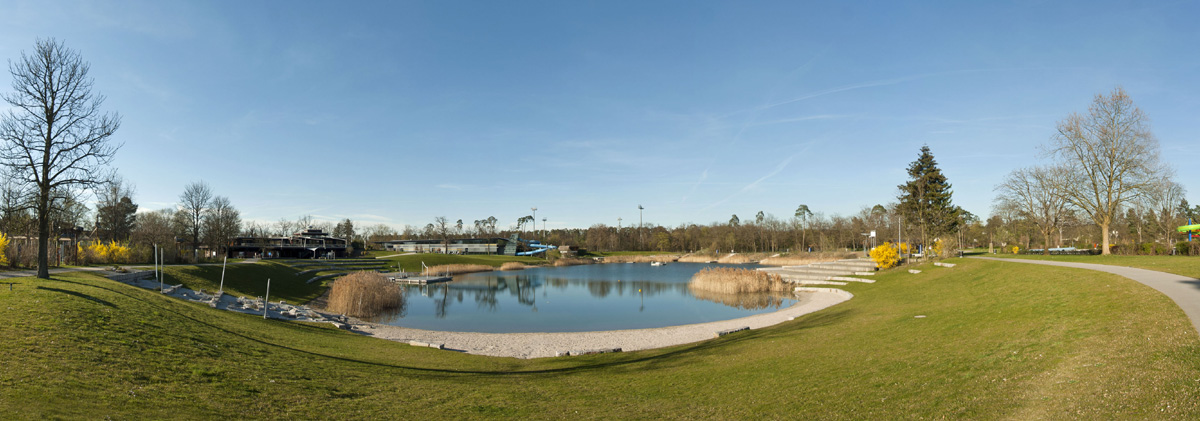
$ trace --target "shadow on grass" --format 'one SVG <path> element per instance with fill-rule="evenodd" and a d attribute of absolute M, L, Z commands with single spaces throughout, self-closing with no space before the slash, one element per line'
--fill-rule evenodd
<path fill-rule="evenodd" d="M 103 305 L 113 308 L 118 308 L 115 304 L 89 295 L 74 291 L 42 286 L 37 286 L 36 289 L 57 292 L 78 297 L 96 302 Z"/>
<path fill-rule="evenodd" d="M 804 316 L 800 319 L 771 327 L 736 333 L 723 337 L 680 346 L 670 351 L 657 353 L 653 350 L 639 351 L 650 355 L 625 357 L 630 354 L 614 354 L 592 357 L 560 357 L 598 359 L 604 361 L 585 361 L 570 367 L 534 370 L 462 370 L 400 365 L 335 355 L 302 349 L 283 344 L 271 342 L 223 327 L 168 308 L 161 302 L 152 302 L 106 287 L 62 279 L 54 279 L 57 281 L 102 289 L 119 294 L 207 327 L 252 342 L 270 347 L 316 357 L 371 366 L 440 374 L 450 377 L 461 377 L 465 375 L 498 376 L 553 374 L 567 374 L 616 368 L 646 363 L 659 366 L 671 363 L 679 363 L 678 358 L 694 356 L 721 350 L 748 341 L 791 335 L 795 332 L 837 324 L 854 313 L 851 309 L 828 310 Z M 360 335 L 322 327 L 272 319 L 271 323 L 282 323 L 284 328 L 349 339 Z M 73 291 L 41 287 L 90 299 L 115 307 L 113 304 Z"/>

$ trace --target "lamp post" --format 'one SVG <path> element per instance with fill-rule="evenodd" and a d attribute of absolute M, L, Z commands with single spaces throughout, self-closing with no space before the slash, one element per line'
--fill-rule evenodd
<path fill-rule="evenodd" d="M 543 239 L 546 235 L 547 228 L 546 225 L 547 218 L 545 217 L 543 217 Z"/>
<path fill-rule="evenodd" d="M 638 205 L 639 213 L 639 248 L 644 242 L 644 238 L 642 233 L 643 225 L 642 213 L 645 208 L 640 204 Z"/>

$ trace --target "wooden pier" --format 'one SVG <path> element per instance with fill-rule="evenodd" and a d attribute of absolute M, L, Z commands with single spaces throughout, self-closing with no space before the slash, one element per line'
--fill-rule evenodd
<path fill-rule="evenodd" d="M 452 281 L 452 277 L 446 276 L 409 276 L 405 277 L 395 276 L 389 276 L 389 280 L 397 283 L 422 285 Z"/>

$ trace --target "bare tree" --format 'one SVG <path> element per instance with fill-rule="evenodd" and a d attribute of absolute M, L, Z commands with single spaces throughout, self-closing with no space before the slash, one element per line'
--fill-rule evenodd
<path fill-rule="evenodd" d="M 1035 224 L 1043 237 L 1043 254 L 1049 254 L 1051 233 L 1060 226 L 1067 211 L 1067 204 L 1063 191 L 1064 187 L 1060 180 L 1067 178 L 1066 171 L 1061 167 L 1046 167 L 1045 166 L 1016 169 L 996 188 L 1000 193 L 996 200 L 1003 206 L 1011 208 Z"/>
<path fill-rule="evenodd" d="M 1153 225 L 1155 233 L 1161 235 L 1164 243 L 1168 246 L 1172 245 L 1171 236 L 1175 231 L 1176 224 L 1181 217 L 1180 204 L 1184 199 L 1186 191 L 1183 186 L 1169 179 L 1163 178 L 1151 182 L 1139 197 L 1137 205 L 1148 218 Z"/>
<path fill-rule="evenodd" d="M 230 240 L 241 232 L 241 225 L 240 212 L 233 206 L 228 198 L 223 196 L 215 196 L 210 202 L 203 216 L 204 236 L 212 250 L 219 250 L 227 246 Z"/>
<path fill-rule="evenodd" d="M 434 225 L 436 234 L 442 239 L 444 247 L 443 250 L 448 252 L 449 248 L 449 238 L 451 230 L 449 219 L 443 216 L 435 217 Z"/>
<path fill-rule="evenodd" d="M 209 207 L 212 200 L 212 192 L 208 185 L 201 180 L 187 185 L 180 197 L 180 209 L 182 216 L 180 222 L 185 230 L 192 238 L 193 259 L 198 261 L 198 251 L 205 212 Z"/>
<path fill-rule="evenodd" d="M 1148 117 L 1135 105 L 1125 91 L 1118 87 L 1109 95 L 1100 94 L 1095 97 L 1086 116 L 1073 113 L 1059 123 L 1049 151 L 1067 168 L 1063 191 L 1068 202 L 1082 210 L 1100 227 L 1102 236 L 1102 254 L 1110 254 L 1110 226 L 1123 208 L 1152 183 L 1170 171 L 1159 161 L 1159 144 L 1149 128 Z"/>
<path fill-rule="evenodd" d="M 20 60 L 8 63 L 14 92 L 2 97 L 11 107 L 0 120 L 0 160 L 24 182 L 32 186 L 35 194 L 34 207 L 38 223 L 38 278 L 48 279 L 48 241 L 51 234 L 50 215 L 56 199 L 62 200 L 54 192 L 69 194 L 72 190 L 91 187 L 106 178 L 102 168 L 109 164 L 120 144 L 110 144 L 109 139 L 120 126 L 120 117 L 114 113 L 100 112 L 105 96 L 92 94 L 93 80 L 88 77 L 89 66 L 76 51 L 69 49 L 55 39 L 39 40 L 32 55 L 22 54 Z"/>
<path fill-rule="evenodd" d="M 286 237 L 290 235 L 294 232 L 294 223 L 286 218 L 281 218 L 276 224 L 276 229 L 279 236 Z"/>

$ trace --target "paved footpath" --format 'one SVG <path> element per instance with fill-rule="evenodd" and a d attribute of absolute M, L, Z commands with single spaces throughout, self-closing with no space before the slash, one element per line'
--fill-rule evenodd
<path fill-rule="evenodd" d="M 23 277 L 33 277 L 37 275 L 36 269 L 32 269 L 28 270 L 20 270 L 4 271 L 0 272 L 0 279 L 5 279 Z M 79 267 L 75 268 L 53 268 L 48 271 L 51 275 L 77 271 L 91 271 L 100 272 L 105 271 L 106 268 L 100 267 Z"/>
<path fill-rule="evenodd" d="M 1200 333 L 1200 280 L 1180 275 L 1130 267 L 1083 263 L 987 257 L 969 257 L 976 259 L 1037 264 L 1087 269 L 1111 273 L 1129 278 L 1158 290 L 1173 300 L 1187 315 L 1196 329 Z"/>

